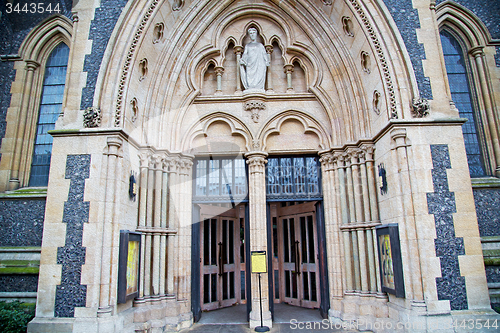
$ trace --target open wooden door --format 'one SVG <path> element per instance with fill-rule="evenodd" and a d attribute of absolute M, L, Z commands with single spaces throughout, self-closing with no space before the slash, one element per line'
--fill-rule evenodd
<path fill-rule="evenodd" d="M 244 204 L 231 209 L 224 207 L 200 205 L 201 209 L 200 213 L 202 221 L 200 228 L 200 271 L 201 309 L 205 311 L 217 309 L 244 302 L 244 276 L 245 272 L 244 255 L 244 219 L 245 215 Z"/>
<path fill-rule="evenodd" d="M 318 244 L 316 221 L 316 202 L 308 202 L 289 206 L 279 207 L 275 204 L 275 209 L 271 209 L 272 214 L 276 214 L 275 218 L 271 216 L 273 223 L 273 245 L 278 248 L 273 250 L 275 257 L 272 264 L 279 273 L 275 275 L 275 301 L 308 308 L 318 308 L 320 304 L 320 291 Z"/>

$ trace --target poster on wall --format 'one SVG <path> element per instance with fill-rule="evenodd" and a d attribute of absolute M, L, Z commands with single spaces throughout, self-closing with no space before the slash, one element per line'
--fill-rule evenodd
<path fill-rule="evenodd" d="M 380 272 L 382 291 L 396 295 L 398 297 L 405 297 L 400 245 L 398 224 L 387 224 L 376 227 Z"/>
<path fill-rule="evenodd" d="M 120 230 L 120 237 L 119 259 L 118 278 L 118 303 L 124 303 L 133 298 L 138 297 L 139 292 L 140 264 L 140 256 L 141 234 L 125 230 Z"/>

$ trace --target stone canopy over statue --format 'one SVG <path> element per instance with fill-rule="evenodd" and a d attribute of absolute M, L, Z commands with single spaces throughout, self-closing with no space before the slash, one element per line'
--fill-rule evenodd
<path fill-rule="evenodd" d="M 245 89 L 244 92 L 264 92 L 265 86 L 267 68 L 270 64 L 270 61 L 265 49 L 264 45 L 256 41 L 258 32 L 256 28 L 248 28 L 248 34 L 251 40 L 252 41 L 245 45 L 244 51 L 240 62 L 241 80 Z"/>

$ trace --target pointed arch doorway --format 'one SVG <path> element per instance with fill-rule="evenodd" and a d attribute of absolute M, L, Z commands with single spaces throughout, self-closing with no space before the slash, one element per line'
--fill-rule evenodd
<path fill-rule="evenodd" d="M 322 317 L 327 317 L 329 307 L 328 296 L 328 287 L 326 263 L 325 232 L 323 214 L 320 164 L 317 156 L 270 156 L 268 160 L 266 171 L 266 190 L 268 218 L 268 252 L 270 256 L 269 267 L 270 308 L 274 318 L 280 315 L 277 311 L 288 311 L 282 306 L 275 306 L 275 304 L 287 304 L 292 306 L 319 310 Z"/>

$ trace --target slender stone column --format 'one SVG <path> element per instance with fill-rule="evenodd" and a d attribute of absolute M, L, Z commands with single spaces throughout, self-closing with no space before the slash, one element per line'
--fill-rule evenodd
<path fill-rule="evenodd" d="M 356 215 L 355 200 L 355 196 L 353 182 L 354 175 L 353 174 L 353 155 L 351 151 L 350 153 L 346 154 L 346 162 L 347 193 L 349 204 L 349 223 L 353 224 L 357 222 Z M 358 233 L 354 230 L 350 232 L 352 241 L 352 258 L 354 270 L 355 291 L 361 291 L 362 286 L 361 285 L 360 267 L 359 262 L 360 262 L 358 242 Z"/>
<path fill-rule="evenodd" d="M 14 190 L 20 187 L 21 183 L 19 173 L 20 167 L 20 163 L 25 142 L 24 138 L 25 134 L 27 120 L 32 98 L 33 96 L 32 91 L 34 72 L 41 65 L 33 60 L 26 60 L 26 77 L 23 94 L 23 97 L 20 111 L 19 120 L 15 129 L 17 133 L 14 134 L 15 142 L 13 157 L 13 161 L 9 183 L 9 190 Z"/>
<path fill-rule="evenodd" d="M 168 208 L 168 198 L 167 194 L 168 186 L 168 163 L 165 155 L 162 160 L 162 174 L 161 197 L 161 212 L 160 227 L 163 229 L 167 229 L 168 225 L 168 214 L 167 216 Z M 166 273 L 167 258 L 166 254 L 167 248 L 167 235 L 162 233 L 160 240 L 160 281 L 159 292 L 162 297 L 166 294 L 166 290 L 165 285 L 166 277 L 167 271 Z"/>
<path fill-rule="evenodd" d="M 488 121 L 488 126 L 492 142 L 492 146 L 494 151 L 495 159 L 495 173 L 496 177 L 500 177 L 500 144 L 499 137 L 498 128 L 493 110 L 492 104 L 490 96 L 490 90 L 488 84 L 487 75 L 487 71 L 485 70 L 483 46 L 479 46 L 470 50 L 469 52 L 474 58 L 479 79 L 481 89 L 482 99 L 484 103 L 485 111 Z"/>
<path fill-rule="evenodd" d="M 215 94 L 217 95 L 221 95 L 222 93 L 222 76 L 224 72 L 224 68 L 219 66 L 218 66 L 214 69 L 217 79 L 217 86 Z"/>
<path fill-rule="evenodd" d="M 293 64 L 288 64 L 284 66 L 284 72 L 286 73 L 287 77 L 287 93 L 292 93 L 293 91 L 292 79 L 292 75 L 294 68 Z"/>
<path fill-rule="evenodd" d="M 369 190 L 367 170 L 366 161 L 366 147 L 363 148 L 359 155 L 361 184 L 362 186 L 363 202 L 364 218 L 364 222 L 367 223 L 371 221 Z M 371 228 L 362 231 L 366 233 L 366 248 L 368 263 L 369 288 L 367 289 L 370 291 L 376 291 L 375 259 L 374 254 L 373 237 Z"/>
<path fill-rule="evenodd" d="M 268 69 L 267 72 L 267 92 L 273 92 L 272 75 L 271 65 Z M 273 45 L 272 47 L 272 45 L 266 45 L 265 48 L 268 55 L 270 65 L 272 62 Z"/>
<path fill-rule="evenodd" d="M 266 204 L 265 175 L 265 168 L 267 153 L 259 151 L 256 151 L 245 154 L 249 168 L 249 199 L 250 251 L 267 251 L 267 227 Z M 251 288 L 252 294 L 251 298 L 252 306 L 252 310 L 250 313 L 250 328 L 254 328 L 261 325 L 260 311 L 259 279 L 258 274 L 252 274 L 251 279 Z M 269 301 L 268 278 L 268 274 L 261 274 L 262 298 L 262 318 L 264 326 L 272 327 L 272 322 L 271 313 L 269 309 Z"/>
<path fill-rule="evenodd" d="M 100 285 L 100 290 L 98 314 L 99 317 L 112 315 L 112 307 L 110 303 L 110 296 L 111 270 L 113 266 L 112 258 L 113 236 L 113 226 L 115 218 L 115 210 L 117 202 L 116 196 L 117 170 L 118 159 L 120 156 L 120 148 L 123 142 L 121 138 L 112 136 L 107 138 L 107 150 L 105 154 L 108 159 L 105 192 L 105 203 L 102 239 Z"/>
<path fill-rule="evenodd" d="M 378 211 L 377 188 L 376 188 L 374 160 L 374 152 L 375 148 L 372 146 L 367 146 L 365 150 L 365 156 L 367 180 L 369 196 L 370 212 L 370 218 L 372 223 L 380 223 L 380 220 Z M 381 294 L 381 288 L 379 276 L 380 276 L 380 272 L 378 262 L 378 252 L 375 228 L 374 227 L 370 230 L 366 231 L 372 234 L 371 235 L 372 242 L 374 267 L 375 271 L 374 270 L 375 285 L 371 279 L 371 291 L 376 291 Z"/>
<path fill-rule="evenodd" d="M 146 152 L 142 152 L 139 154 L 140 162 L 140 168 L 139 191 L 139 213 L 138 228 L 143 229 L 146 225 L 147 192 L 148 174 L 148 165 L 149 157 Z M 141 249 L 140 272 L 141 281 L 145 275 L 145 234 L 143 233 L 141 237 Z M 139 283 L 139 297 L 134 300 L 134 304 L 138 305 L 139 304 L 144 302 L 144 283 Z"/>
<path fill-rule="evenodd" d="M 347 199 L 346 176 L 345 155 L 338 155 L 337 159 L 337 163 L 338 191 L 340 198 L 340 205 L 342 225 L 347 226 L 349 222 Z M 354 291 L 353 280 L 353 274 L 352 259 L 351 248 L 350 233 L 348 230 L 344 230 L 343 233 L 344 243 L 344 247 L 345 279 L 345 284 L 344 288 L 346 292 L 350 292 Z"/>
<path fill-rule="evenodd" d="M 176 186 L 178 174 L 176 159 L 171 157 L 168 161 L 169 165 L 169 176 L 168 197 L 169 201 L 168 208 L 168 229 L 176 229 L 175 217 L 176 213 L 175 208 L 175 197 L 176 193 L 173 188 Z M 172 298 L 176 298 L 175 288 L 176 264 L 175 266 L 176 250 L 177 236 L 169 233 L 168 242 L 168 246 L 167 289 L 167 297 Z"/>
<path fill-rule="evenodd" d="M 190 158 L 183 156 L 180 160 L 179 167 L 179 187 L 180 191 L 179 198 L 179 227 L 178 231 L 179 247 L 179 252 L 178 256 L 180 269 L 179 270 L 179 294 L 178 299 L 187 302 L 190 300 L 191 280 L 191 233 L 192 226 L 191 211 L 191 170 L 193 163 Z"/>
<path fill-rule="evenodd" d="M 160 155 L 153 155 L 154 163 L 154 172 L 155 176 L 154 183 L 155 181 L 154 190 L 154 215 L 153 226 L 154 230 L 153 235 L 153 248 L 152 285 L 153 290 L 152 293 L 155 297 L 159 297 L 160 293 L 160 269 L 161 265 L 160 258 L 160 232 L 157 230 L 161 228 L 161 210 L 162 198 L 161 194 L 163 177 L 163 169 L 162 171 L 163 157 Z"/>
<path fill-rule="evenodd" d="M 243 52 L 243 47 L 241 46 L 235 46 L 233 49 L 233 50 L 236 55 L 236 92 L 237 94 L 242 92 L 241 87 L 240 67 L 240 64 L 241 56 Z"/>

